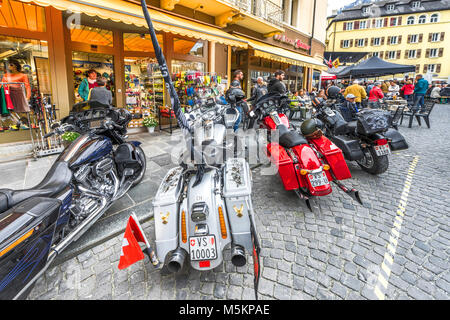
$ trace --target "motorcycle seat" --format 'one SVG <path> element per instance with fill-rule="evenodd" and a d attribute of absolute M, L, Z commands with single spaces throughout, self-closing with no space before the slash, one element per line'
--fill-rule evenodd
<path fill-rule="evenodd" d="M 32 197 L 51 197 L 56 195 L 65 189 L 70 184 L 72 177 L 72 173 L 67 162 L 57 162 L 52 167 L 43 180 L 33 188 L 22 190 L 0 189 L 0 213 L 5 211 L 11 208 L 25 200 Z"/>
<path fill-rule="evenodd" d="M 346 124 L 347 129 L 347 133 L 355 133 L 357 128 L 357 121 L 351 121 Z"/>
<path fill-rule="evenodd" d="M 308 143 L 306 139 L 301 134 L 296 131 L 290 130 L 284 125 L 280 125 L 276 128 L 279 130 L 280 137 L 279 138 L 279 144 L 284 147 L 287 148 L 292 148 L 296 146 L 306 144 Z"/>

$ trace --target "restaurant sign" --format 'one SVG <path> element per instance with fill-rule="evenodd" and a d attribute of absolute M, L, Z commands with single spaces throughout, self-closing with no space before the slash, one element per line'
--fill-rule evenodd
<path fill-rule="evenodd" d="M 311 47 L 299 39 L 294 39 L 296 40 L 287 37 L 284 35 L 278 34 L 273 36 L 274 40 L 279 41 L 283 43 L 289 44 L 293 46 L 298 49 L 300 49 L 309 50 Z"/>

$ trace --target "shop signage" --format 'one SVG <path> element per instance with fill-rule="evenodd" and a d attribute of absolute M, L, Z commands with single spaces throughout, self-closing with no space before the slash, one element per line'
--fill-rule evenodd
<path fill-rule="evenodd" d="M 287 36 L 280 34 L 274 35 L 274 40 L 291 45 L 298 49 L 300 49 L 309 50 L 311 47 L 299 39 L 294 39 L 296 40 L 287 37 Z"/>

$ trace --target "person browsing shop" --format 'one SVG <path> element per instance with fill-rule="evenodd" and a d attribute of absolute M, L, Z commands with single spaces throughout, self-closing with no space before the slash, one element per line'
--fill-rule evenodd
<path fill-rule="evenodd" d="M 30 112 L 30 108 L 28 102 L 31 97 L 31 88 L 29 80 L 27 75 L 22 72 L 22 66 L 18 61 L 14 59 L 9 60 L 8 72 L 2 77 L 2 82 L 11 83 L 17 83 L 15 84 L 9 84 L 11 100 L 14 107 L 14 112 Z M 26 93 L 24 92 L 20 83 L 24 83 Z"/>
<path fill-rule="evenodd" d="M 88 101 L 89 97 L 90 90 L 96 87 L 98 87 L 97 78 L 97 74 L 96 70 L 92 69 L 89 69 L 87 73 L 87 78 L 84 79 L 81 83 L 78 89 L 78 92 L 83 101 Z"/>

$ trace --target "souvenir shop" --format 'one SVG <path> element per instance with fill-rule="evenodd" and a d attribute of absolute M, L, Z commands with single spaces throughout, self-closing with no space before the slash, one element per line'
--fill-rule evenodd
<path fill-rule="evenodd" d="M 96 79 L 105 77 L 107 89 L 112 91 L 114 105 L 126 108 L 133 114 L 133 120 L 130 124 L 130 132 L 143 127 L 143 119 L 152 116 L 156 118 L 160 129 L 172 131 L 176 124 L 165 85 L 155 59 L 153 48 L 144 19 L 135 17 L 141 14 L 141 8 L 137 4 L 115 1 L 110 9 L 91 3 L 80 3 L 75 7 L 70 6 L 70 1 L 60 0 L 40 0 L 36 3 L 32 0 L 2 0 L 0 8 L 0 76 L 2 81 L 0 89 L 1 118 L 0 123 L 0 143 L 5 143 L 31 140 L 32 131 L 44 142 L 43 135 L 49 131 L 51 123 L 68 115 L 73 105 L 88 98 L 89 90 L 97 85 Z M 184 109 L 189 108 L 209 97 L 218 95 L 226 86 L 231 73 L 231 51 L 241 48 L 247 48 L 247 43 L 215 27 L 162 12 L 151 10 L 160 45 L 163 49 L 169 68 L 174 74 L 174 82 Z"/>

